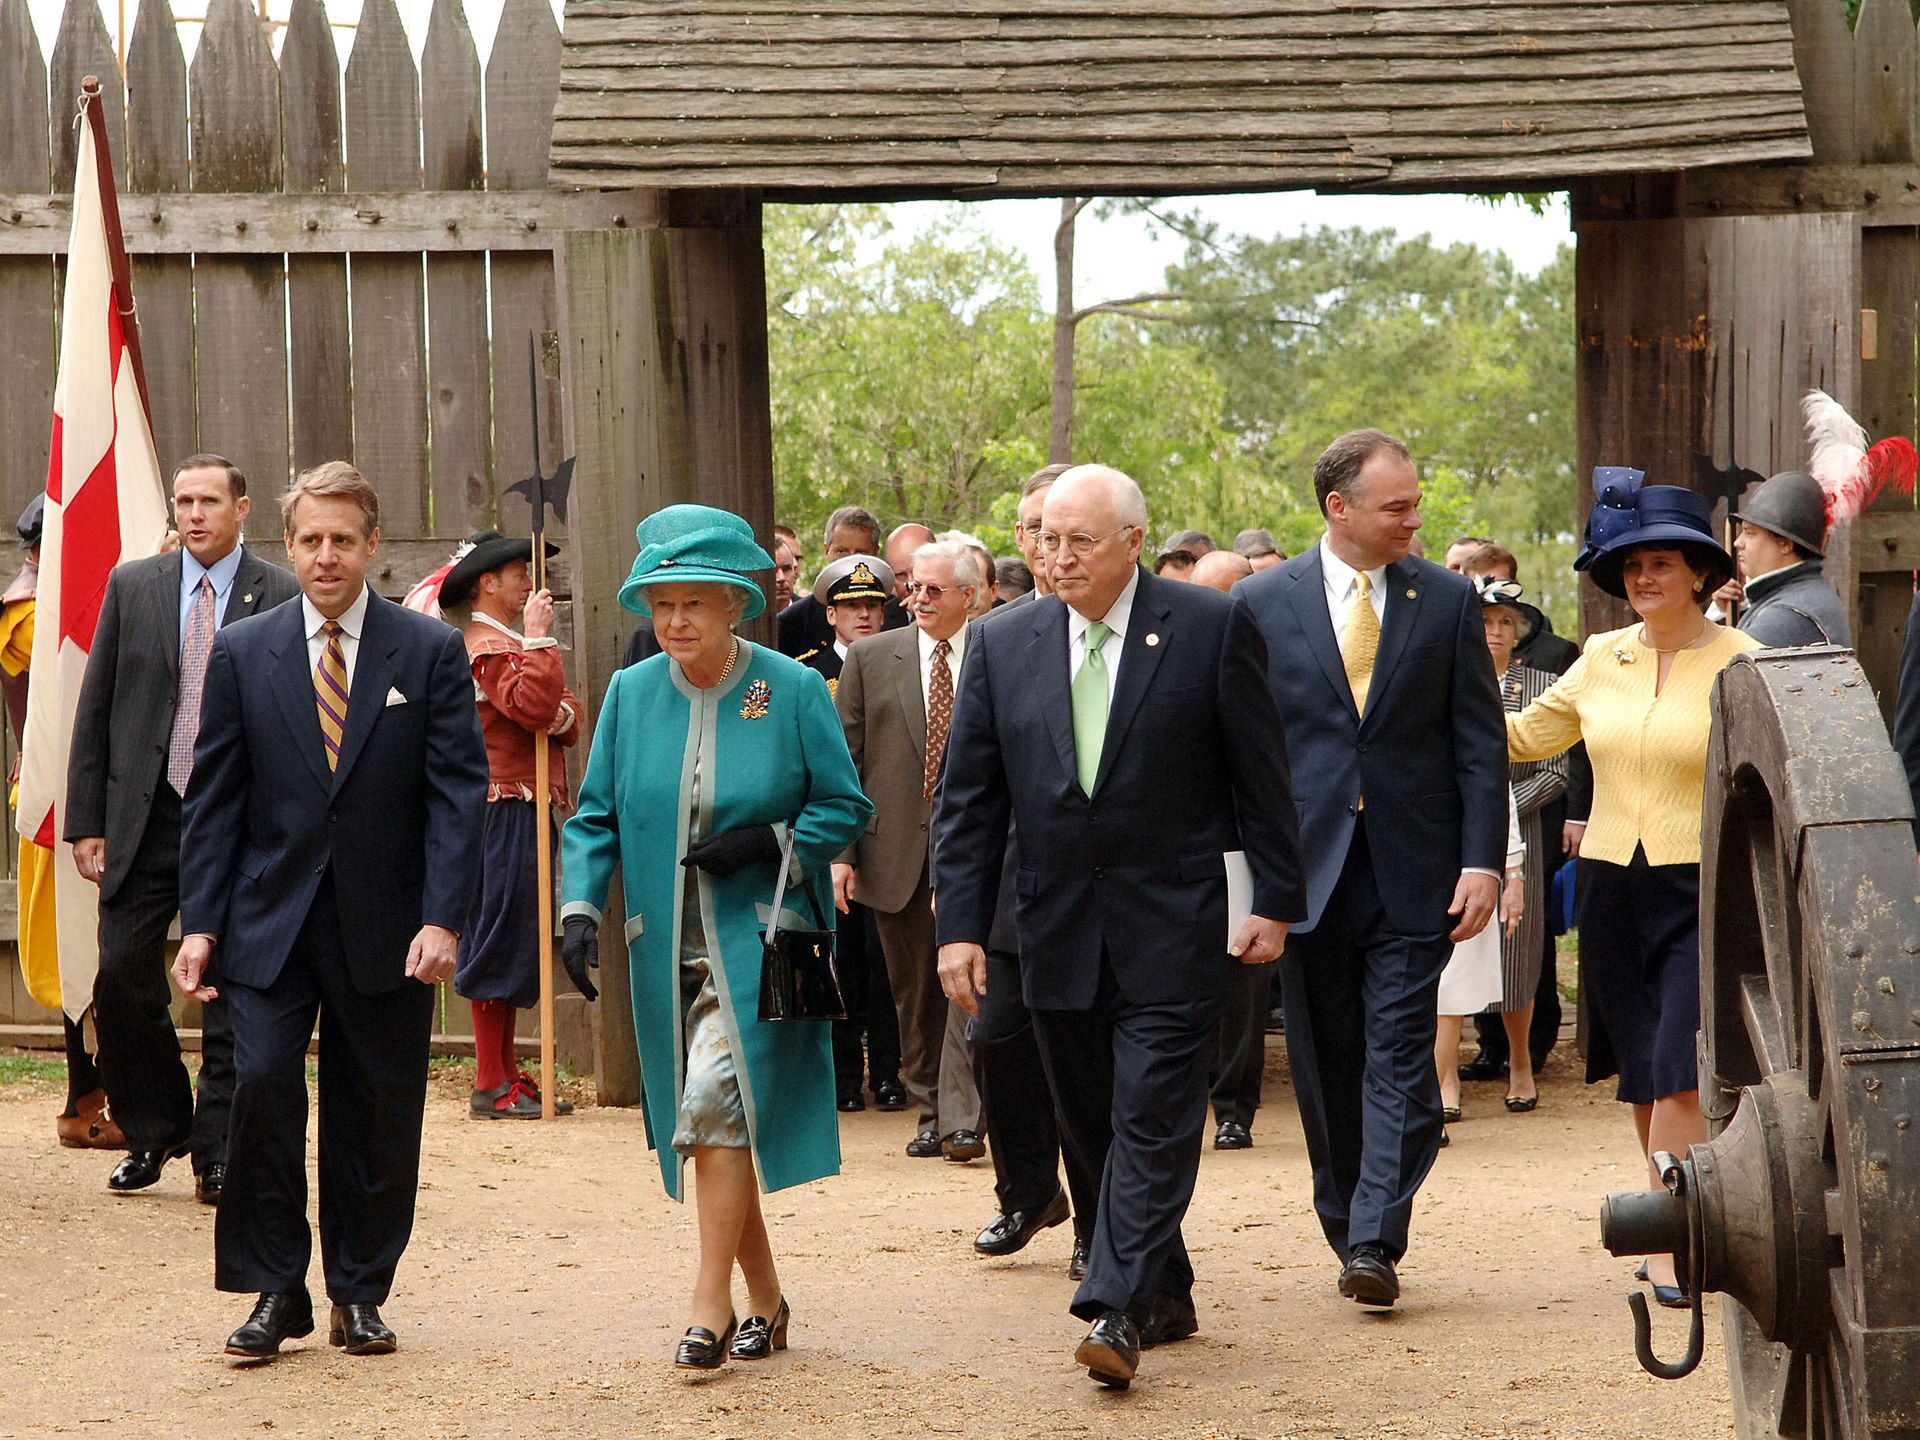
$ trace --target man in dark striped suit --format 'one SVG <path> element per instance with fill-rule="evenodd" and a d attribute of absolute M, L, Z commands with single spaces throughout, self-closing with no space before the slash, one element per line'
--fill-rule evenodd
<path fill-rule="evenodd" d="M 107 1180 L 110 1190 L 127 1193 L 154 1185 L 168 1160 L 191 1151 L 199 1199 L 216 1202 L 224 1180 L 233 1078 L 232 1039 L 224 1004 L 216 1000 L 202 1009 L 202 1063 L 197 1107 L 168 1007 L 165 948 L 167 930 L 179 906 L 182 801 L 191 775 L 203 680 L 215 635 L 231 621 L 270 609 L 298 593 L 292 575 L 245 550 L 239 536 L 250 507 L 245 474 L 219 455 L 203 454 L 183 460 L 173 476 L 173 506 L 182 549 L 121 565 L 109 578 L 78 704 L 71 746 L 65 831 L 81 874 L 100 886 L 95 1012 L 103 1083 L 131 1151 Z"/>

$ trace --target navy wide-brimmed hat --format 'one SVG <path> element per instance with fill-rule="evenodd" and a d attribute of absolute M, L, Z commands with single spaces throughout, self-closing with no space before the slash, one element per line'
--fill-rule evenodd
<path fill-rule="evenodd" d="M 758 544 L 747 521 L 729 512 L 704 505 L 684 504 L 663 508 L 636 526 L 636 537 L 640 550 L 629 577 L 618 593 L 619 604 L 640 614 L 651 614 L 646 592 L 652 585 L 684 583 L 721 583 L 741 590 L 747 599 L 741 619 L 750 620 L 766 610 L 765 592 L 749 572 L 774 569 L 774 559 Z"/>
<path fill-rule="evenodd" d="M 1734 561 L 1712 532 L 1712 503 L 1702 494 L 1679 486 L 1643 485 L 1644 473 L 1627 467 L 1602 466 L 1593 471 L 1596 500 L 1588 520 L 1583 547 L 1573 564 L 1576 571 L 1586 570 L 1600 589 L 1623 600 L 1626 596 L 1621 570 L 1626 552 L 1639 545 L 1663 545 L 1681 548 L 1695 567 L 1705 572 L 1704 592 L 1715 590 L 1735 573 Z"/>

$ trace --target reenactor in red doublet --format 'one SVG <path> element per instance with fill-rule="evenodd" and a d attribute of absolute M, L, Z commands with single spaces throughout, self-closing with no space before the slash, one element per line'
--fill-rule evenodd
<path fill-rule="evenodd" d="M 440 586 L 442 610 L 471 607 L 464 634 L 489 764 L 488 802 L 481 885 L 460 943 L 454 990 L 472 1003 L 477 1065 L 469 1112 L 476 1118 L 538 1118 L 542 1108 L 536 1080 L 518 1067 L 514 1052 L 515 1011 L 538 1003 L 535 745 L 549 745 L 548 798 L 555 814 L 570 806 L 562 747 L 577 743 L 581 729 L 582 704 L 566 687 L 561 651 L 549 633 L 554 607 L 549 591 L 534 591 L 529 569 L 532 543 L 487 531 L 475 535 Z M 571 1105 L 556 1098 L 555 1113 L 570 1113 Z M 523 619 L 525 635 L 511 626 Z"/>

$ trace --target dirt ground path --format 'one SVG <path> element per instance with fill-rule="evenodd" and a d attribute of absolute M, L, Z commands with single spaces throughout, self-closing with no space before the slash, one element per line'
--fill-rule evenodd
<path fill-rule="evenodd" d="M 1308 1171 L 1291 1094 L 1276 1073 L 1249 1152 L 1206 1154 L 1186 1233 L 1199 1278 L 1200 1338 L 1149 1353 L 1131 1393 L 1101 1393 L 1069 1360 L 1081 1328 L 1069 1318 L 1064 1226 L 1005 1262 L 976 1258 L 968 1242 L 993 1209 L 989 1167 L 905 1158 L 906 1117 L 869 1112 L 842 1118 L 845 1173 L 830 1182 L 770 1197 L 769 1212 L 795 1316 L 791 1351 L 771 1362 L 690 1379 L 668 1368 L 694 1255 L 693 1213 L 664 1199 L 637 1111 L 589 1109 L 556 1124 L 470 1122 L 452 1085 L 439 1086 L 429 1109 L 418 1223 L 387 1314 L 401 1336 L 396 1356 L 355 1360 L 306 1340 L 269 1366 L 240 1369 L 217 1352 L 249 1302 L 211 1290 L 212 1212 L 194 1203 L 184 1161 L 147 1194 L 114 1198 L 103 1187 L 113 1157 L 52 1145 L 56 1095 L 19 1086 L 0 1089 L 0 1436 L 604 1436 L 1627 1437 L 1727 1440 L 1734 1433 L 1714 1314 L 1707 1362 L 1686 1382 L 1658 1383 L 1635 1366 L 1625 1301 L 1631 1266 L 1599 1251 L 1595 1218 L 1602 1195 L 1641 1183 L 1626 1115 L 1556 1059 L 1534 1115 L 1506 1116 L 1496 1086 L 1468 1086 L 1467 1113 L 1424 1193 L 1398 1311 L 1374 1317 L 1335 1294 L 1336 1267 L 1310 1214 Z M 1657 1314 L 1662 1353 L 1681 1350 L 1682 1316 Z"/>

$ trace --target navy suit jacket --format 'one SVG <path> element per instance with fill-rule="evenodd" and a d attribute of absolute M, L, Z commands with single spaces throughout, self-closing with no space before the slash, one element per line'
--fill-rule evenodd
<path fill-rule="evenodd" d="M 461 632 L 370 594 L 350 691 L 342 751 L 336 772 L 327 768 L 304 629 L 304 607 L 297 601 L 221 629 L 209 659 L 193 776 L 183 808 L 181 932 L 216 935 L 215 977 L 259 988 L 271 985 L 282 969 L 330 865 L 351 980 L 360 993 L 376 994 L 409 984 L 404 962 L 412 939 L 424 923 L 463 930 L 479 874 L 489 769 Z"/>
<path fill-rule="evenodd" d="M 1288 922 L 1305 913 L 1300 854 L 1281 719 L 1265 686 L 1265 654 L 1252 619 L 1219 593 L 1140 572 L 1093 794 L 1079 788 L 1071 714 L 1067 607 L 1057 596 L 996 610 L 975 623 L 958 690 L 935 816 L 934 881 L 938 940 L 985 944 L 990 937 L 1010 818 L 1018 824 L 1015 915 L 1026 1002 L 1034 1008 L 1080 1010 L 1093 1007 L 1104 951 L 1123 997 L 1140 1005 L 1204 999 L 1219 993 L 1237 963 L 1227 955 L 1227 894 L 1223 852 L 1245 850 L 1252 873 L 1254 912 Z"/>
<path fill-rule="evenodd" d="M 1507 758 L 1503 710 L 1485 638 L 1483 608 L 1468 579 L 1411 556 L 1386 567 L 1383 626 L 1364 720 L 1356 712 L 1326 600 L 1320 545 L 1237 584 L 1234 603 L 1256 622 L 1266 642 L 1273 695 L 1286 722 L 1307 872 L 1306 934 L 1318 923 L 1344 867 L 1363 797 L 1373 867 L 1388 921 L 1395 930 L 1415 934 L 1449 931 L 1456 922 L 1445 914 L 1463 868 L 1503 869 L 1507 834 Z"/>

